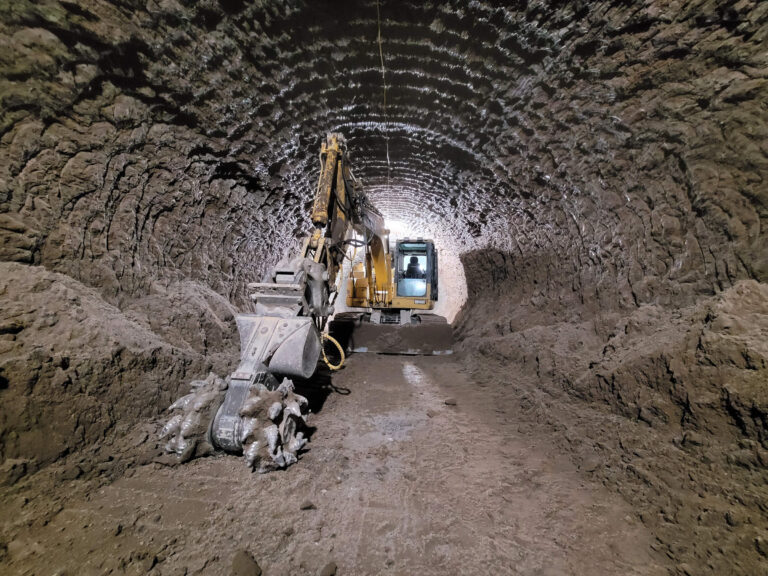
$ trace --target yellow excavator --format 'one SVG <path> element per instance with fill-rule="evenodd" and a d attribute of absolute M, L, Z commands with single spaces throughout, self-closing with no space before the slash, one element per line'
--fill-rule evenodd
<path fill-rule="evenodd" d="M 332 133 L 327 135 L 320 152 L 321 168 L 311 214 L 313 229 L 303 242 L 297 255 L 280 260 L 263 282 L 249 284 L 255 312 L 236 316 L 241 343 L 240 366 L 225 380 L 212 374 L 205 380 L 192 382 L 192 391 L 170 407 L 173 415 L 160 434 L 167 439 L 166 450 L 177 455 L 183 461 L 218 449 L 244 455 L 248 466 L 262 472 L 291 465 L 306 441 L 304 432 L 308 407 L 307 399 L 295 393 L 292 378 L 309 379 L 315 371 L 321 355 L 332 370 L 340 368 L 346 347 L 327 331 L 340 290 L 342 264 L 348 259 L 351 268 L 346 285 L 346 307 L 359 309 L 338 314 L 333 324 L 337 335 L 344 331 L 352 350 L 389 352 L 400 342 L 402 353 L 424 353 L 415 341 L 444 342 L 450 338 L 450 327 L 443 318 L 425 315 L 438 298 L 438 254 L 431 239 L 398 239 L 393 257 L 383 216 L 370 202 L 359 180 L 353 175 L 343 135 Z M 332 365 L 325 352 L 327 342 L 339 347 L 341 363 Z M 359 344 L 367 338 L 374 346 Z"/>
<path fill-rule="evenodd" d="M 344 138 L 339 134 L 329 134 L 320 151 L 321 170 L 311 218 L 316 230 L 308 240 L 310 246 L 316 246 L 324 236 L 335 257 L 326 264 L 334 279 L 349 247 L 363 248 L 363 257 L 353 262 L 347 283 L 346 306 L 354 308 L 369 308 L 383 313 L 416 310 L 432 310 L 438 296 L 437 273 L 437 253 L 432 240 L 410 239 L 397 241 L 394 263 L 390 251 L 389 232 L 379 211 L 371 205 L 360 184 L 351 171 Z"/>

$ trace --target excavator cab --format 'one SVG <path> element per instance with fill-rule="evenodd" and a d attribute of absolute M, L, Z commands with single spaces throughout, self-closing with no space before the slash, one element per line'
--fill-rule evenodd
<path fill-rule="evenodd" d="M 437 253 L 433 241 L 418 238 L 397 240 L 394 254 L 395 264 L 395 277 L 396 289 L 392 304 L 392 308 L 422 310 L 429 310 L 434 308 L 434 303 L 438 298 L 438 268 Z"/>
<path fill-rule="evenodd" d="M 336 315 L 330 325 L 331 332 L 353 352 L 369 352 L 391 354 L 422 355 L 450 354 L 453 342 L 452 329 L 444 317 L 431 313 L 438 298 L 438 253 L 433 240 L 419 238 L 404 238 L 396 241 L 393 246 L 386 242 L 386 262 L 392 264 L 387 269 L 392 272 L 387 276 L 385 298 L 376 301 L 366 300 L 365 295 L 369 285 L 365 267 L 361 262 L 353 266 L 348 285 L 347 304 L 348 308 L 367 308 L 367 310 L 341 312 Z"/>

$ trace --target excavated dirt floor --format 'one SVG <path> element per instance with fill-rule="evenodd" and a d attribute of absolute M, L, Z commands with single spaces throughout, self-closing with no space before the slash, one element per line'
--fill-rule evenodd
<path fill-rule="evenodd" d="M 136 464 L 120 473 L 105 463 L 103 475 L 77 479 L 78 469 L 72 462 L 56 464 L 4 491 L 0 513 L 7 543 L 3 574 L 230 574 L 233 557 L 242 549 L 254 555 L 265 574 L 315 574 L 334 561 L 340 574 L 665 574 L 669 563 L 638 516 L 622 498 L 584 474 L 556 448 L 547 429 L 524 424 L 525 414 L 514 409 L 517 396 L 484 386 L 481 394 L 456 357 L 417 357 L 356 354 L 330 382 L 325 374 L 304 387 L 316 412 L 310 422 L 315 428 L 308 450 L 297 464 L 282 472 L 260 475 L 249 473 L 239 457 L 221 455 L 170 467 L 156 457 L 155 422 L 144 423 L 111 447 L 116 461 L 136 458 Z"/>

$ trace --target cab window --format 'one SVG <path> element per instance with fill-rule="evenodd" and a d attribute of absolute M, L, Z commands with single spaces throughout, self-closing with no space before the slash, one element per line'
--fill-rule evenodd
<path fill-rule="evenodd" d="M 427 259 L 426 255 L 418 255 L 404 254 L 402 264 L 403 276 L 406 278 L 426 278 L 426 271 Z"/>
<path fill-rule="evenodd" d="M 405 297 L 423 297 L 426 295 L 427 283 L 427 256 L 423 254 L 406 253 L 402 255 L 400 279 L 398 279 L 397 290 L 398 296 Z"/>

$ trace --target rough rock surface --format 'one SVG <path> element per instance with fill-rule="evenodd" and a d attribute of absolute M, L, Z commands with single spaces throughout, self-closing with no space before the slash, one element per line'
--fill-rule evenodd
<path fill-rule="evenodd" d="M 768 528 L 765 477 L 768 461 L 768 285 L 749 280 L 740 282 L 719 295 L 699 300 L 696 305 L 673 309 L 657 305 L 641 305 L 627 315 L 608 311 L 575 321 L 546 320 L 550 310 L 536 310 L 527 300 L 508 316 L 496 314 L 495 321 L 475 330 L 465 329 L 462 348 L 478 381 L 496 384 L 517 400 L 524 419 L 551 429 L 566 451 L 572 453 L 584 471 L 622 492 L 633 504 L 643 522 L 652 529 L 665 553 L 677 563 L 679 573 L 761 574 L 766 562 L 758 543 Z M 498 301 L 478 299 L 470 309 L 473 315 L 488 315 Z"/>
<path fill-rule="evenodd" d="M 752 573 L 766 552 L 764 485 L 766 438 L 765 366 L 768 187 L 768 3 L 756 1 L 517 2 L 501 8 L 490 2 L 374 2 L 320 3 L 165 0 L 0 0 L 0 403 L 0 479 L 8 483 L 74 450 L 110 446 L 122 431 L 165 409 L 185 381 L 228 370 L 237 355 L 233 310 L 246 308 L 245 288 L 303 236 L 316 173 L 318 140 L 328 130 L 344 132 L 373 199 L 402 233 L 432 236 L 442 248 L 441 309 L 452 318 L 466 299 L 455 324 L 477 378 L 498 384 L 498 374 L 520 374 L 511 389 L 536 425 L 561 429 L 564 448 L 635 502 L 682 573 Z M 82 460 L 67 475 L 85 474 Z"/>

